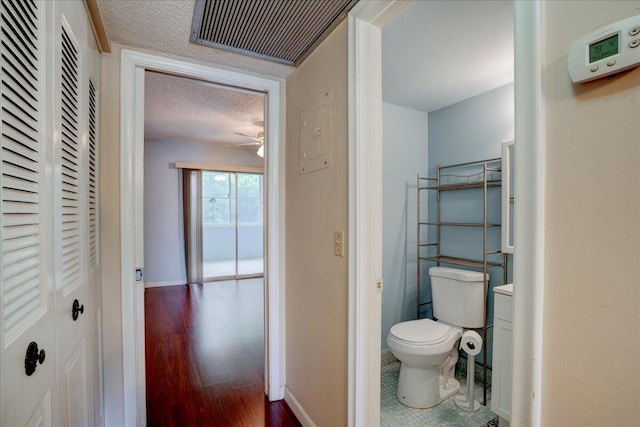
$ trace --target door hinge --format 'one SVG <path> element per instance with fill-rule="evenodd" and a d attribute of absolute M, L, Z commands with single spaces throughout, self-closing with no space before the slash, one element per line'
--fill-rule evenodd
<path fill-rule="evenodd" d="M 135 281 L 138 282 L 142 282 L 143 278 L 143 268 L 137 268 L 135 271 Z"/>
<path fill-rule="evenodd" d="M 382 292 L 384 287 L 383 279 L 379 279 L 376 284 L 376 287 L 379 292 Z"/>

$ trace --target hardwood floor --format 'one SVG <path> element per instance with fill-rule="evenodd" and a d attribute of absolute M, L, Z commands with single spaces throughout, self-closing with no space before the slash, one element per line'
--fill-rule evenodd
<path fill-rule="evenodd" d="M 244 280 L 145 289 L 146 340 L 147 423 L 149 427 L 164 426 L 301 426 L 284 401 L 269 403 L 264 394 L 263 279 Z"/>

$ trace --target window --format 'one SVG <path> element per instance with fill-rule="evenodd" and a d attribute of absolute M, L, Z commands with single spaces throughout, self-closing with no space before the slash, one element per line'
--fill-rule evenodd
<path fill-rule="evenodd" d="M 237 219 L 239 224 L 262 224 L 263 203 L 262 198 L 262 175 L 254 174 L 237 174 L 237 195 L 238 217 Z"/>
<path fill-rule="evenodd" d="M 261 225 L 263 221 L 263 176 L 259 174 L 202 171 L 202 193 L 203 223 L 225 225 L 233 224 L 237 220 L 238 224 L 251 225 Z M 236 205 L 238 209 L 238 214 L 236 220 Z"/>
<path fill-rule="evenodd" d="M 202 171 L 202 191 L 203 223 L 208 224 L 232 224 L 231 220 L 235 213 L 231 208 L 236 206 L 232 201 L 232 196 L 235 192 L 235 173 L 229 173 Z"/>

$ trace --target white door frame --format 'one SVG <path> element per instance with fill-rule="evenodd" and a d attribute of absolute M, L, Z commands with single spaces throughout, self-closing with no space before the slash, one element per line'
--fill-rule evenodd
<path fill-rule="evenodd" d="M 349 398 L 349 426 L 379 426 L 381 296 L 377 284 L 381 279 L 382 175 L 381 160 L 381 28 L 411 2 L 401 0 L 375 0 L 358 3 L 349 15 L 349 238 L 351 242 L 349 256 Z M 544 198 L 544 183 L 541 100 L 541 0 L 515 1 L 515 136 L 517 147 L 515 163 L 515 184 L 518 197 L 515 213 L 515 236 L 518 254 L 515 258 L 514 279 L 515 284 L 513 389 L 512 425 L 539 425 L 540 397 L 542 325 Z"/>
<path fill-rule="evenodd" d="M 283 83 L 277 80 L 260 77 L 123 49 L 121 53 L 120 97 L 120 164 L 121 278 L 123 357 L 124 421 L 127 426 L 146 425 L 146 417 L 144 329 L 144 286 L 142 282 L 135 283 L 135 269 L 143 266 L 143 199 L 144 99 L 144 70 L 152 70 L 242 88 L 264 92 L 267 97 L 265 116 L 266 131 L 265 148 L 266 208 L 267 217 L 265 267 L 265 392 L 271 401 L 283 399 L 285 383 L 284 276 L 285 158 L 283 129 L 284 121 Z"/>

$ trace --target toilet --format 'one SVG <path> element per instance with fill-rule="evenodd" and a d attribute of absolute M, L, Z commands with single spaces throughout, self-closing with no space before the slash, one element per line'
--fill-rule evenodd
<path fill-rule="evenodd" d="M 431 286 L 434 317 L 439 320 L 422 319 L 403 322 L 393 325 L 387 337 L 387 344 L 394 355 L 401 363 L 397 392 L 398 400 L 405 405 L 414 408 L 432 408 L 449 397 L 458 393 L 460 386 L 457 380 L 453 377 L 458 355 L 457 343 L 463 333 L 463 329 L 483 327 L 485 317 L 484 286 L 483 273 L 479 272 L 445 267 L 431 267 L 429 271 Z"/>

